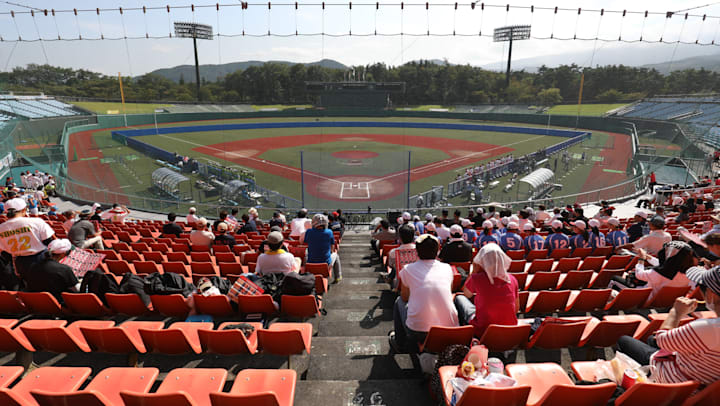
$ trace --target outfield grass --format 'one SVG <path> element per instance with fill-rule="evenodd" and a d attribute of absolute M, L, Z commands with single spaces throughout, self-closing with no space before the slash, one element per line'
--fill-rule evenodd
<path fill-rule="evenodd" d="M 122 103 L 112 102 L 73 102 L 73 104 L 85 109 L 92 111 L 98 114 L 111 114 L 107 111 L 118 111 L 112 114 L 141 114 L 154 113 L 155 109 L 159 109 L 171 106 L 170 104 L 160 104 L 138 103 L 125 103 L 124 109 Z"/>
<path fill-rule="evenodd" d="M 584 104 L 580 106 L 580 115 L 589 116 L 600 116 L 611 110 L 624 106 L 627 103 L 621 103 L 619 104 Z M 557 105 L 552 107 L 547 113 L 553 115 L 578 115 L 578 104 L 569 104 L 567 105 Z"/>

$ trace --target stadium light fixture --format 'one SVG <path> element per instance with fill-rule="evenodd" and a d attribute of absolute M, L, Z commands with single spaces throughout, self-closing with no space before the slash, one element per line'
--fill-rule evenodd
<path fill-rule="evenodd" d="M 175 36 L 181 38 L 192 38 L 193 40 L 195 63 L 197 97 L 197 101 L 201 101 L 200 88 L 200 83 L 199 66 L 197 48 L 197 39 L 213 40 L 213 33 L 212 26 L 203 24 L 184 22 L 174 22 Z"/>
<path fill-rule="evenodd" d="M 511 63 L 513 41 L 518 40 L 525 40 L 530 38 L 531 30 L 531 25 L 515 25 L 511 26 L 507 26 L 494 29 L 493 42 L 509 42 L 509 50 L 506 77 L 506 87 L 509 87 Z"/>

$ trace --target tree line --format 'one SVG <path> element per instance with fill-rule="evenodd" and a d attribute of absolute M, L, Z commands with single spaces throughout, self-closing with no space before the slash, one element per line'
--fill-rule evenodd
<path fill-rule="evenodd" d="M 661 94 L 720 92 L 720 74 L 703 69 L 678 70 L 664 76 L 654 69 L 614 65 L 591 68 L 582 68 L 574 64 L 551 68 L 543 65 L 535 72 L 516 71 L 512 73 L 510 85 L 505 87 L 505 74 L 467 65 L 440 64 L 428 61 L 414 61 L 398 66 L 388 66 L 382 63 L 354 67 L 355 71 L 364 71 L 366 81 L 407 83 L 405 93 L 392 96 L 395 106 L 434 104 L 450 105 L 463 104 L 497 104 L 504 103 L 550 105 L 577 100 L 582 75 L 584 74 L 583 101 L 611 102 L 636 99 Z M 306 90 L 305 81 L 342 81 L 346 71 L 314 65 L 265 63 L 232 73 L 214 82 L 202 82 L 201 95 L 203 101 L 262 104 L 303 104 L 315 102 L 315 96 Z M 117 78 L 82 69 L 77 70 L 47 65 L 30 64 L 25 67 L 18 67 L 9 72 L 0 72 L 0 91 L 43 92 L 50 95 L 110 99 L 119 99 L 120 95 Z M 124 93 L 127 101 L 192 101 L 196 99 L 195 83 L 182 79 L 177 83 L 158 75 L 149 74 L 133 78 L 123 78 Z"/>

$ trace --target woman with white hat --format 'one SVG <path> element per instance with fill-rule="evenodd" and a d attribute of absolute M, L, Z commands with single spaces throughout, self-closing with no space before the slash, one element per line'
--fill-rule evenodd
<path fill-rule="evenodd" d="M 40 260 L 47 249 L 47 245 L 54 239 L 54 231 L 43 219 L 27 217 L 27 204 L 23 198 L 13 198 L 4 203 L 9 219 L 0 225 L 0 249 L 12 255 L 16 273 L 22 278 L 29 271 L 31 266 Z"/>

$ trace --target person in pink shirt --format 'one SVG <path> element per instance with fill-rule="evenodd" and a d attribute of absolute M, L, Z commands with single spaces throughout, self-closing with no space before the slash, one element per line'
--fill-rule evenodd
<path fill-rule="evenodd" d="M 475 269 L 463 287 L 463 295 L 456 295 L 454 302 L 458 310 L 460 323 L 473 325 L 476 337 L 481 337 L 490 324 L 511 325 L 516 325 L 519 293 L 518 283 L 514 276 L 507 273 L 512 261 L 498 244 L 488 244 L 483 246 L 474 259 Z M 470 301 L 474 298 L 474 302 Z"/>

